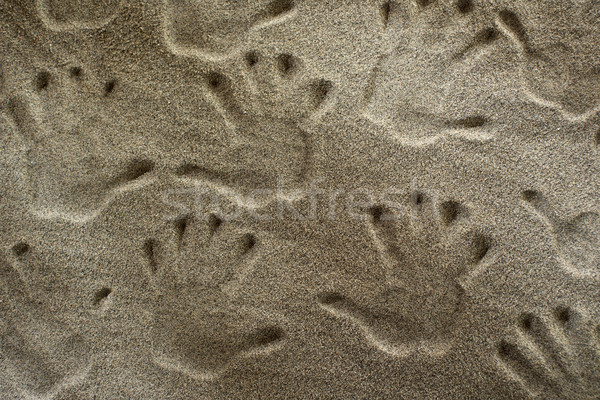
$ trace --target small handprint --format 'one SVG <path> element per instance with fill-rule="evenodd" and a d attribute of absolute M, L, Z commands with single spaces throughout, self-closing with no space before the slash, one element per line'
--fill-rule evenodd
<path fill-rule="evenodd" d="M 392 214 L 384 207 L 375 207 L 371 210 L 372 218 L 368 228 L 387 268 L 387 281 L 384 288 L 378 293 L 374 293 L 364 305 L 347 296 L 336 292 L 322 293 L 319 299 L 321 305 L 334 315 L 354 321 L 363 331 L 366 337 L 378 348 L 393 355 L 405 355 L 418 351 L 431 355 L 443 355 L 451 346 L 464 309 L 465 292 L 463 286 L 475 269 L 482 269 L 489 263 L 491 240 L 485 235 L 474 230 L 468 225 L 467 208 L 455 201 L 436 202 L 421 193 L 414 193 L 409 213 L 389 219 Z"/>
<path fill-rule="evenodd" d="M 547 400 L 557 399 L 600 399 L 600 344 L 598 334 L 599 325 L 595 324 L 581 312 L 569 307 L 558 306 L 550 315 L 544 317 L 528 313 L 521 315 L 515 338 L 501 340 L 498 346 L 498 359 L 502 368 L 521 385 L 531 397 Z"/>
<path fill-rule="evenodd" d="M 235 360 L 246 355 L 267 353 L 276 349 L 285 335 L 283 330 L 277 322 L 265 320 L 252 310 L 248 310 L 235 304 L 241 282 L 254 266 L 257 240 L 252 233 L 242 231 L 212 213 L 207 218 L 192 216 L 182 216 L 175 221 L 168 239 L 162 243 L 152 239 L 145 242 L 143 249 L 147 265 L 146 269 L 155 293 L 153 308 L 153 325 L 151 329 L 153 360 L 161 367 L 182 373 L 194 379 L 202 381 L 215 379 L 228 369 Z"/>

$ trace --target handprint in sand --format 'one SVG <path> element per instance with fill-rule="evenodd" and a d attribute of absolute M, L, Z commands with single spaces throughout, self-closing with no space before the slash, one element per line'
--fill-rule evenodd
<path fill-rule="evenodd" d="M 467 208 L 455 201 L 438 202 L 421 193 L 414 193 L 408 213 L 398 216 L 386 208 L 378 206 L 371 209 L 371 221 L 366 226 L 381 256 L 381 261 L 386 269 L 387 279 L 379 292 L 365 295 L 362 300 L 354 299 L 351 293 L 327 292 L 319 296 L 320 305 L 334 316 L 352 321 L 368 341 L 381 350 L 396 356 L 405 356 L 414 353 L 436 356 L 445 354 L 452 345 L 461 320 L 464 315 L 466 293 L 463 285 L 478 271 L 487 267 L 490 261 L 491 238 L 470 226 Z"/>
<path fill-rule="evenodd" d="M 163 18 L 163 31 L 169 46 L 174 53 L 191 55 L 208 60 L 223 59 L 244 45 L 248 37 L 253 31 L 265 26 L 282 22 L 295 11 L 295 0 L 261 0 L 257 1 L 239 0 L 216 1 L 206 0 L 166 0 Z"/>
<path fill-rule="evenodd" d="M 558 306 L 546 315 L 538 315 L 530 313 L 522 313 L 514 334 L 500 341 L 497 350 L 497 357 L 500 367 L 512 378 L 516 381 L 531 398 L 548 400 L 571 399 L 591 400 L 600 398 L 600 325 L 583 312 L 570 307 Z"/>
<path fill-rule="evenodd" d="M 254 268 L 257 248 L 260 244 L 253 233 L 239 229 L 214 214 L 204 216 L 183 216 L 175 220 L 165 240 L 148 239 L 143 246 L 146 269 L 154 294 L 154 300 L 152 305 L 153 325 L 151 329 L 152 355 L 156 364 L 166 369 L 181 373 L 195 380 L 203 381 L 216 379 L 239 359 L 254 355 L 267 354 L 280 348 L 285 334 L 279 322 L 237 304 L 240 297 L 239 289 L 245 277 Z"/>
<path fill-rule="evenodd" d="M 114 93 L 120 85 L 113 79 L 101 80 L 98 76 L 79 66 L 51 70 L 39 70 L 32 78 L 29 87 L 25 89 L 7 89 L 0 101 L 0 130 L 7 147 L 7 154 L 13 153 L 15 158 L 12 162 L 20 166 L 19 174 L 22 188 L 11 188 L 10 195 L 26 197 L 27 206 L 41 218 L 62 218 L 76 222 L 83 222 L 96 215 L 101 208 L 123 189 L 128 190 L 146 182 L 149 174 L 154 168 L 154 162 L 148 158 L 132 155 L 138 151 L 132 149 L 139 138 L 134 139 L 121 136 L 123 125 L 110 110 Z"/>
<path fill-rule="evenodd" d="M 240 59 L 242 75 L 235 78 L 229 74 L 215 70 L 206 75 L 205 96 L 222 118 L 223 128 L 218 139 L 227 150 L 221 152 L 219 157 L 199 154 L 180 167 L 179 175 L 203 178 L 241 189 L 274 188 L 279 184 L 291 188 L 301 187 L 308 181 L 312 163 L 312 142 L 310 134 L 303 124 L 317 117 L 323 109 L 332 88 L 329 81 L 311 76 L 306 70 L 302 60 L 290 53 L 268 54 L 255 50 L 250 50 Z"/>
<path fill-rule="evenodd" d="M 501 68 L 486 61 L 492 58 L 498 43 L 499 33 L 494 24 L 493 18 L 478 13 L 481 8 L 470 3 L 409 0 L 385 2 L 381 10 L 384 22 L 384 36 L 388 45 L 371 74 L 362 109 L 362 115 L 402 144 L 413 146 L 429 145 L 447 137 L 479 142 L 492 139 L 497 131 L 490 109 L 494 91 L 498 89 L 497 76 L 505 73 Z"/>
<path fill-rule="evenodd" d="M 519 53 L 520 74 L 524 92 L 537 103 L 557 109 L 569 120 L 583 120 L 595 114 L 600 106 L 600 64 L 597 57 L 597 44 L 600 39 L 597 22 L 600 17 L 600 7 L 597 1 L 589 0 L 577 1 L 542 0 L 533 2 L 523 2 L 517 5 L 506 2 L 505 7 L 497 10 L 497 25 L 510 39 Z"/>
<path fill-rule="evenodd" d="M 600 274 L 600 213 L 593 210 L 582 212 L 570 218 L 561 218 L 540 192 L 532 190 L 522 192 L 522 198 L 541 219 L 547 224 L 554 238 L 557 251 L 566 269 L 577 274 Z"/>
<path fill-rule="evenodd" d="M 26 283 L 35 271 L 48 273 L 49 266 L 38 265 L 32 249 L 24 241 L 13 245 L 10 258 L 4 254 L 0 255 L 0 375 L 4 376 L 4 383 L 11 385 L 26 399 L 46 399 L 52 398 L 61 391 L 85 381 L 92 366 L 91 347 L 83 337 L 55 317 L 40 298 L 40 290 L 35 285 L 41 282 L 34 282 L 33 286 Z"/>

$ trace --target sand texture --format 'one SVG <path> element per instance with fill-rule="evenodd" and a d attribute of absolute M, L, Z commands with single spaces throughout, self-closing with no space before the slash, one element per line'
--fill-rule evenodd
<path fill-rule="evenodd" d="M 342 399 L 483 399 L 600 400 L 600 1 L 589 0 L 0 0 L 0 400 Z"/>

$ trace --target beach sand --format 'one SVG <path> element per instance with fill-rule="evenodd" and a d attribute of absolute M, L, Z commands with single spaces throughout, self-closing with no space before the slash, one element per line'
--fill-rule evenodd
<path fill-rule="evenodd" d="M 600 4 L 594 0 L 222 0 L 0 0 L 0 399 L 600 399 Z"/>

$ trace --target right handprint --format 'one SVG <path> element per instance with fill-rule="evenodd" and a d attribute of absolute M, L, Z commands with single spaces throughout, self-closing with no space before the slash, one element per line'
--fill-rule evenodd
<path fill-rule="evenodd" d="M 245 294 L 240 289 L 245 276 L 251 272 L 255 265 L 257 239 L 253 233 L 240 231 L 232 222 L 223 220 L 214 214 L 204 215 L 186 215 L 178 217 L 167 234 L 168 239 L 162 242 L 148 238 L 143 247 L 147 267 L 146 272 L 155 295 L 155 301 L 152 305 L 151 348 L 153 361 L 159 367 L 185 375 L 198 381 L 209 381 L 217 379 L 239 360 L 251 356 L 267 355 L 279 349 L 286 335 L 280 324 L 261 310 L 248 309 L 239 305 L 236 299 Z"/>
<path fill-rule="evenodd" d="M 548 399 L 600 399 L 600 325 L 591 321 L 584 313 L 569 307 L 558 306 L 548 315 L 544 316 L 527 313 L 522 314 L 515 334 L 511 339 L 505 338 L 498 345 L 498 362 L 511 378 L 515 379 L 532 398 Z"/>

